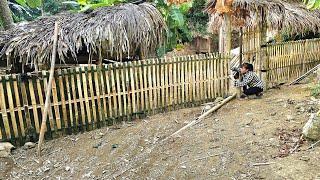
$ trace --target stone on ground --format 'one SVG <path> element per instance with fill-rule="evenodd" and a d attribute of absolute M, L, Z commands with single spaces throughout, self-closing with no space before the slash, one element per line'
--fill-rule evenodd
<path fill-rule="evenodd" d="M 35 143 L 31 142 L 26 142 L 24 146 L 25 149 L 30 149 L 35 147 L 37 145 Z"/>
<path fill-rule="evenodd" d="M 312 113 L 308 121 L 303 128 L 303 135 L 308 138 L 315 140 L 319 140 L 320 138 L 320 120 L 319 116 L 316 115 L 318 114 Z"/>
<path fill-rule="evenodd" d="M 0 143 L 0 157 L 9 157 L 9 156 L 11 153 L 11 149 L 15 148 L 11 143 L 7 142 L 2 142 L 4 143 Z"/>

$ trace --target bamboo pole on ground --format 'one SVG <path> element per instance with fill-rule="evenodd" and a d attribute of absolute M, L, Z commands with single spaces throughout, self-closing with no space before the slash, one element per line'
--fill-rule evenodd
<path fill-rule="evenodd" d="M 49 77 L 48 84 L 46 92 L 46 96 L 45 105 L 43 113 L 41 126 L 38 144 L 38 151 L 37 149 L 38 156 L 41 156 L 41 146 L 42 144 L 44 139 L 44 135 L 46 127 L 46 123 L 48 112 L 48 111 L 50 104 L 50 100 L 52 84 L 52 81 L 54 77 L 54 72 L 56 56 L 57 49 L 58 33 L 59 27 L 59 23 L 57 22 L 55 22 L 54 37 L 53 48 L 51 60 L 50 76 Z"/>
<path fill-rule="evenodd" d="M 234 94 L 225 99 L 219 104 L 208 110 L 207 112 L 203 113 L 203 114 L 192 121 L 185 126 L 180 129 L 169 136 L 166 138 L 162 140 L 165 141 L 171 137 L 175 136 L 176 135 L 182 131 L 200 122 L 201 121 L 207 116 L 217 110 L 230 101 L 234 98 L 236 97 L 236 93 L 234 93 Z"/>

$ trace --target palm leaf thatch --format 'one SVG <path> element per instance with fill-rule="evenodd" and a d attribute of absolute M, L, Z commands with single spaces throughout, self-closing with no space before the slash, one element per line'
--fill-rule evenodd
<path fill-rule="evenodd" d="M 60 21 L 60 27 L 57 53 L 60 61 L 63 62 L 70 57 L 77 62 L 77 54 L 81 51 L 85 50 L 92 57 L 93 53 L 101 58 L 107 58 L 121 61 L 124 57 L 136 55 L 137 51 L 145 55 L 154 52 L 159 45 L 164 42 L 167 27 L 159 11 L 152 5 L 148 3 L 143 3 L 138 5 L 132 4 L 125 4 L 117 6 L 100 8 L 88 13 L 63 13 L 56 16 L 45 17 L 30 23 L 20 25 L 8 31 L 0 32 L 0 45 L 2 48 L 0 55 L 2 59 L 6 59 L 8 65 L 19 62 L 25 65 L 29 65 L 37 67 L 39 65 L 48 64 L 53 47 L 54 22 Z"/>
<path fill-rule="evenodd" d="M 320 24 L 320 11 L 318 10 L 313 11 L 306 9 L 307 8 L 297 1 L 271 0 L 231 0 L 230 11 L 228 12 L 231 16 L 233 27 L 255 27 L 262 24 L 264 22 L 273 29 L 280 30 L 288 31 L 292 33 L 295 33 L 307 30 L 315 32 L 319 32 Z M 226 12 L 222 12 L 217 6 L 221 0 L 209 0 L 205 11 L 211 15 L 209 25 L 209 31 L 216 31 L 220 27 L 223 20 L 221 15 Z"/>

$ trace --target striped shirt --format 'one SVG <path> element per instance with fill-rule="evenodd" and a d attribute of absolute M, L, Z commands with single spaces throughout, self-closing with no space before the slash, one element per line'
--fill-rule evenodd
<path fill-rule="evenodd" d="M 263 89 L 264 89 L 264 85 L 260 78 L 252 71 L 248 71 L 247 73 L 243 74 L 243 78 L 242 81 L 238 80 L 236 80 L 234 81 L 234 85 L 235 87 L 239 87 L 248 86 L 249 88 L 252 87 L 257 87 Z M 240 72 L 240 68 L 232 68 L 231 70 L 235 71 Z"/>

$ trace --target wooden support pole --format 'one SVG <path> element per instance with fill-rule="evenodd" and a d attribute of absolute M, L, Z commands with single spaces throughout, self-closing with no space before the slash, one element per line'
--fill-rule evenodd
<path fill-rule="evenodd" d="M 263 22 L 259 27 L 259 43 L 258 41 L 259 46 L 256 48 L 258 48 L 257 57 L 257 61 L 260 67 L 259 68 L 259 73 L 260 77 L 264 83 L 264 89 L 267 90 L 268 88 L 268 81 L 269 61 L 266 44 L 267 30 L 267 26 L 264 20 Z"/>
<path fill-rule="evenodd" d="M 230 14 L 226 13 L 223 14 L 223 19 L 224 19 L 220 28 L 219 33 L 219 52 L 225 54 L 229 55 L 231 51 L 231 19 Z M 222 6 L 225 6 L 225 0 L 222 1 Z"/>
<path fill-rule="evenodd" d="M 240 38 L 239 39 L 239 65 L 241 66 L 243 62 L 243 29 L 244 28 L 240 27 L 239 34 Z M 241 87 L 239 87 L 237 91 L 237 97 L 240 97 L 241 95 Z M 239 73 L 239 80 L 241 81 L 242 76 L 240 72 Z"/>
<path fill-rule="evenodd" d="M 57 48 L 58 35 L 59 27 L 59 23 L 57 22 L 55 22 L 54 38 L 52 55 L 51 62 L 50 74 L 46 91 L 46 95 L 45 106 L 43 112 L 42 120 L 39 138 L 38 145 L 38 151 L 37 149 L 38 156 L 41 156 L 41 146 L 44 140 L 44 135 L 46 127 L 46 123 L 48 112 L 48 111 L 50 104 L 50 100 L 52 85 L 52 81 L 54 77 L 54 72 L 56 56 Z"/>

